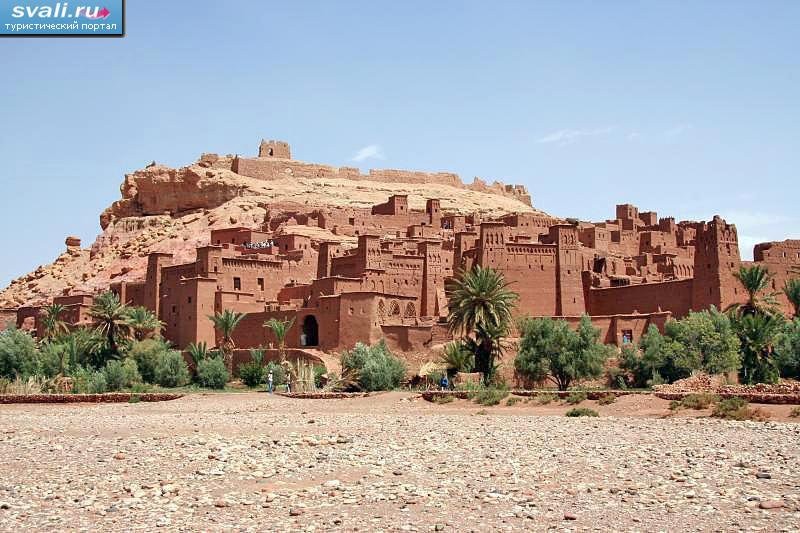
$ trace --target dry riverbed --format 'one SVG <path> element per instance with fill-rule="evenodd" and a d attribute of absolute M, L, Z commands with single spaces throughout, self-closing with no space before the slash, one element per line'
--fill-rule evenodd
<path fill-rule="evenodd" d="M 501 530 L 728 531 L 742 530 L 791 531 L 800 530 L 800 424 L 789 422 L 729 422 L 706 418 L 697 412 L 668 416 L 667 402 L 650 396 L 622 398 L 609 406 L 583 403 L 600 411 L 601 418 L 566 418 L 560 405 L 541 407 L 529 403 L 486 408 L 461 400 L 445 405 L 432 404 L 406 392 L 343 400 L 301 400 L 256 394 L 193 394 L 177 400 L 158 403 L 84 405 L 0 405 L 0 529 L 152 531 L 226 530 L 467 531 Z M 775 420 L 788 420 L 788 406 L 768 406 Z"/>

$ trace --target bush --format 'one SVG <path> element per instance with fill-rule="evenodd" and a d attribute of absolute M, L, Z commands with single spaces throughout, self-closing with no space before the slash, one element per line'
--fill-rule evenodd
<path fill-rule="evenodd" d="M 315 365 L 313 371 L 314 369 L 314 382 L 316 388 L 322 388 L 323 386 L 324 377 L 327 373 L 326 367 L 322 365 Z"/>
<path fill-rule="evenodd" d="M 541 405 L 546 405 L 558 400 L 560 396 L 550 393 L 545 394 L 540 394 L 535 397 L 536 402 Z"/>
<path fill-rule="evenodd" d="M 363 390 L 369 391 L 390 390 L 398 387 L 405 376 L 406 370 L 405 364 L 402 360 L 395 357 L 386 347 L 385 342 L 382 341 L 376 345 L 369 347 L 361 343 L 357 343 L 353 350 L 343 352 L 341 356 L 342 367 L 343 371 L 355 371 L 358 383 Z"/>
<path fill-rule="evenodd" d="M 592 417 L 597 417 L 600 415 L 594 410 L 589 408 L 583 407 L 575 408 L 571 409 L 565 413 L 565 416 L 570 417 L 581 417 L 585 416 Z"/>
<path fill-rule="evenodd" d="M 433 401 L 438 404 L 445 404 L 450 403 L 454 401 L 454 396 L 449 394 L 447 395 L 434 396 Z"/>
<path fill-rule="evenodd" d="M 13 380 L 17 375 L 24 376 L 35 374 L 38 369 L 38 353 L 35 340 L 31 335 L 24 331 L 15 328 L 11 328 L 4 331 L 0 332 L 0 377 L 5 377 Z"/>
<path fill-rule="evenodd" d="M 713 417 L 729 420 L 735 420 L 739 421 L 748 420 L 763 421 L 769 418 L 770 414 L 758 408 L 751 408 L 746 400 L 736 397 L 722 400 L 716 404 L 712 412 Z"/>
<path fill-rule="evenodd" d="M 259 386 L 261 384 L 264 377 L 264 367 L 255 361 L 250 361 L 239 365 L 238 370 L 240 378 L 245 385 L 252 388 Z"/>
<path fill-rule="evenodd" d="M 128 357 L 135 361 L 142 379 L 147 383 L 156 383 L 155 370 L 160 359 L 169 351 L 169 347 L 167 343 L 161 339 L 144 339 L 146 340 L 133 342 L 128 352 Z"/>
<path fill-rule="evenodd" d="M 72 392 L 80 394 L 99 394 L 107 392 L 108 388 L 106 380 L 106 374 L 102 371 L 95 371 L 83 367 L 79 367 L 72 373 L 73 383 Z"/>
<path fill-rule="evenodd" d="M 699 394 L 690 394 L 684 397 L 680 402 L 682 408 L 697 410 L 702 410 L 707 409 L 721 400 L 716 394 L 708 393 L 701 393 Z"/>
<path fill-rule="evenodd" d="M 666 382 L 672 382 L 690 376 L 693 371 L 700 370 L 713 374 L 722 373 L 737 370 L 741 363 L 740 342 L 731 319 L 725 314 L 718 311 L 712 306 L 708 311 L 694 312 L 679 320 L 667 320 L 663 336 L 655 325 L 651 325 L 639 341 L 638 348 L 624 346 L 620 358 L 620 368 L 632 376 L 632 385 L 638 387 L 647 387 Z"/>
<path fill-rule="evenodd" d="M 791 409 L 791 410 L 789 414 L 789 417 L 793 418 L 797 418 L 800 417 L 800 406 L 796 406 Z"/>
<path fill-rule="evenodd" d="M 224 361 L 219 356 L 202 360 L 198 365 L 197 372 L 198 381 L 204 387 L 214 389 L 223 389 L 228 381 L 229 375 Z"/>
<path fill-rule="evenodd" d="M 516 404 L 516 403 L 520 401 L 520 398 L 511 396 L 507 399 L 506 404 L 508 406 L 512 406 Z"/>
<path fill-rule="evenodd" d="M 110 391 L 119 391 L 123 389 L 132 387 L 135 383 L 141 383 L 142 379 L 136 363 L 133 359 L 127 359 L 123 361 L 112 360 L 107 363 L 104 370 L 107 384 Z"/>
<path fill-rule="evenodd" d="M 601 396 L 598 400 L 598 404 L 601 405 L 609 405 L 615 403 L 616 399 L 617 399 L 616 395 L 612 394 L 605 394 L 607 395 Z"/>
<path fill-rule="evenodd" d="M 574 391 L 565 398 L 565 402 L 572 405 L 580 403 L 588 399 L 587 393 L 582 391 Z"/>
<path fill-rule="evenodd" d="M 800 378 L 800 318 L 796 318 L 791 322 L 787 322 L 778 336 L 775 343 L 775 352 L 780 375 L 785 378 L 791 378 L 796 379 Z"/>
<path fill-rule="evenodd" d="M 469 394 L 469 398 L 481 405 L 488 406 L 498 405 L 501 401 L 509 395 L 508 388 L 491 386 L 489 387 L 482 387 Z"/>
<path fill-rule="evenodd" d="M 547 378 L 557 385 L 560 391 L 567 390 L 572 383 L 581 379 L 596 378 L 602 375 L 610 349 L 599 341 L 600 329 L 592 326 L 590 318 L 583 314 L 576 332 L 566 321 L 547 318 L 525 319 L 519 323 L 520 337 L 519 350 L 514 362 L 515 369 L 518 374 L 533 381 L 541 381 Z"/>
<path fill-rule="evenodd" d="M 190 376 L 188 367 L 181 353 L 173 350 L 169 350 L 159 355 L 154 370 L 154 378 L 156 383 L 163 387 L 177 387 L 185 385 L 190 381 Z"/>

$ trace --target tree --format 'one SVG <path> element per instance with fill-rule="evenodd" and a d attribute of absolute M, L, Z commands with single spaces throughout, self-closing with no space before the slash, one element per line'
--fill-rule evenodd
<path fill-rule="evenodd" d="M 467 339 L 473 339 L 471 345 L 475 351 L 475 370 L 484 373 L 484 378 L 487 382 L 491 379 L 494 369 L 494 359 L 502 348 L 499 344 L 499 339 L 507 333 L 518 295 L 507 288 L 509 285 L 500 273 L 490 268 L 485 268 L 476 265 L 472 270 L 461 273 L 447 283 L 446 289 L 448 300 L 448 325 L 451 332 L 463 335 Z"/>
<path fill-rule="evenodd" d="M 69 333 L 69 325 L 60 316 L 68 309 L 63 304 L 53 303 L 45 306 L 41 309 L 41 313 L 44 330 L 44 334 L 45 338 L 50 339 Z"/>
<path fill-rule="evenodd" d="M 743 383 L 751 384 L 764 382 L 769 383 L 777 382 L 779 378 L 778 361 L 774 353 L 774 346 L 784 322 L 781 316 L 758 312 L 751 314 L 745 314 L 734 319 L 733 324 L 741 342 L 742 358 L 742 367 L 739 373 Z"/>
<path fill-rule="evenodd" d="M 128 309 L 125 305 L 121 303 L 117 295 L 110 291 L 101 294 L 95 298 L 89 312 L 97 324 L 97 330 L 106 336 L 107 344 L 113 358 L 119 357 L 119 351 L 118 342 L 120 338 L 126 336 L 129 328 L 128 323 Z"/>
<path fill-rule="evenodd" d="M 232 374 L 233 370 L 232 366 L 233 362 L 233 351 L 235 348 L 235 344 L 231 336 L 240 323 L 247 315 L 246 313 L 237 313 L 226 309 L 222 312 L 208 317 L 214 324 L 215 328 L 222 334 L 222 341 L 219 348 L 223 355 L 229 374 Z"/>
<path fill-rule="evenodd" d="M 145 307 L 141 306 L 137 306 L 128 309 L 127 313 L 128 317 L 127 324 L 133 332 L 135 339 L 140 341 L 160 329 L 164 324 L 155 316 L 155 314 Z"/>
<path fill-rule="evenodd" d="M 781 332 L 776 338 L 774 350 L 776 355 L 777 364 L 782 377 L 796 379 L 800 378 L 800 317 L 796 317 L 794 320 L 785 324 Z"/>
<path fill-rule="evenodd" d="M 17 376 L 27 376 L 36 373 L 38 365 L 38 353 L 35 340 L 28 332 L 12 327 L 0 332 L 0 377 L 13 379 Z"/>
<path fill-rule="evenodd" d="M 794 318 L 800 318 L 800 278 L 791 278 L 786 281 L 783 288 L 783 291 L 790 303 L 794 309 Z"/>
<path fill-rule="evenodd" d="M 567 390 L 573 382 L 583 379 L 596 378 L 602 375 L 605 361 L 609 353 L 609 348 L 599 342 L 600 330 L 592 326 L 590 317 L 583 315 L 577 331 L 573 330 L 566 321 L 547 318 L 525 319 L 520 322 L 519 327 L 521 337 L 518 353 L 514 362 L 515 369 L 520 374 L 534 381 L 549 379 L 562 391 Z"/>
<path fill-rule="evenodd" d="M 286 320 L 279 320 L 273 317 L 268 320 L 269 321 L 264 322 L 263 327 L 271 329 L 277 341 L 277 349 L 278 347 L 281 363 L 286 359 L 285 350 L 285 340 L 288 333 L 294 323 L 294 319 Z"/>
<path fill-rule="evenodd" d="M 741 314 L 752 314 L 760 311 L 767 312 L 771 312 L 776 304 L 774 297 L 777 293 L 761 294 L 767 290 L 774 276 L 767 268 L 759 265 L 752 266 L 741 266 L 733 275 L 737 278 L 748 295 L 748 301 L 743 305 L 733 304 L 730 308 Z"/>
<path fill-rule="evenodd" d="M 713 305 L 708 311 L 696 312 L 691 312 L 685 317 L 679 320 L 668 320 L 665 326 L 665 336 L 670 340 L 679 344 L 678 353 L 675 358 L 681 366 L 689 371 L 702 368 L 706 373 L 717 374 L 738 370 L 741 363 L 740 352 L 740 342 L 728 316 L 719 312 Z"/>

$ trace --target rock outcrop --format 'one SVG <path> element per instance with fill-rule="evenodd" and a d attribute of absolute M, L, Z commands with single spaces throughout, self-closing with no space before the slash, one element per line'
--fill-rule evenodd
<path fill-rule="evenodd" d="M 319 227 L 297 224 L 296 214 L 335 209 L 364 208 L 383 202 L 391 194 L 407 194 L 410 210 L 424 210 L 427 198 L 440 198 L 443 212 L 466 214 L 478 212 L 489 217 L 515 212 L 534 212 L 525 188 L 497 183 L 489 185 L 476 178 L 474 183 L 465 186 L 455 174 L 439 173 L 428 175 L 441 177 L 431 182 L 425 182 L 425 173 L 381 170 L 363 174 L 286 159 L 268 160 L 283 170 L 270 178 L 247 176 L 234 172 L 236 157 L 204 153 L 196 163 L 180 168 L 173 168 L 154 163 L 127 175 L 120 188 L 122 197 L 100 214 L 101 232 L 89 249 L 80 248 L 80 239 L 71 236 L 66 239 L 67 249 L 53 262 L 15 280 L 0 293 L 0 308 L 36 305 L 65 292 L 93 292 L 104 289 L 113 281 L 142 279 L 146 269 L 147 255 L 155 251 L 173 253 L 177 261 L 193 260 L 196 247 L 208 244 L 210 230 L 234 226 L 265 227 L 273 231 L 306 233 L 316 241 L 329 240 L 351 243 L 356 239 Z M 314 168 L 313 174 L 305 171 Z"/>

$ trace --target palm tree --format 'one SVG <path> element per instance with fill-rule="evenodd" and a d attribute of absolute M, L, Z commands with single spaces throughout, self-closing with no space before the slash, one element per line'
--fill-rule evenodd
<path fill-rule="evenodd" d="M 457 340 L 449 343 L 445 345 L 443 353 L 441 357 L 441 362 L 450 372 L 461 372 L 468 373 L 473 371 L 475 364 L 475 355 L 464 342 Z"/>
<path fill-rule="evenodd" d="M 292 327 L 294 323 L 294 319 L 286 320 L 279 320 L 276 318 L 272 318 L 263 323 L 263 327 L 271 329 L 276 338 L 280 357 L 280 361 L 284 361 L 286 359 L 285 352 L 285 339 L 289 331 Z"/>
<path fill-rule="evenodd" d="M 207 358 L 209 354 L 209 351 L 207 347 L 207 343 L 204 341 L 196 344 L 191 342 L 187 347 L 186 350 L 194 362 L 195 368 L 198 366 L 199 362 Z"/>
<path fill-rule="evenodd" d="M 105 292 L 96 297 L 90 309 L 89 313 L 95 320 L 97 324 L 97 330 L 106 336 L 109 349 L 112 355 L 119 355 L 118 342 L 118 336 L 126 336 L 129 328 L 128 323 L 128 309 L 125 305 L 121 303 L 117 295 L 112 292 Z"/>
<path fill-rule="evenodd" d="M 770 283 L 774 276 L 767 268 L 759 265 L 751 266 L 740 266 L 739 270 L 734 275 L 748 294 L 748 300 L 744 305 L 734 304 L 728 309 L 738 310 L 743 314 L 752 314 L 760 311 L 771 312 L 775 304 L 774 297 L 776 293 L 770 293 L 760 297 L 760 294 L 769 288 Z"/>
<path fill-rule="evenodd" d="M 42 320 L 44 327 L 44 334 L 46 338 L 51 339 L 67 333 L 69 332 L 69 327 L 67 323 L 61 319 L 61 315 L 67 310 L 66 306 L 57 303 L 53 303 L 42 308 L 41 311 Z"/>
<path fill-rule="evenodd" d="M 741 375 L 743 383 L 776 382 L 779 378 L 779 373 L 773 351 L 774 343 L 779 334 L 784 323 L 783 316 L 761 313 L 754 313 L 741 315 L 733 321 L 734 328 L 741 341 L 742 361 Z"/>
<path fill-rule="evenodd" d="M 794 318 L 800 318 L 800 278 L 793 278 L 786 281 L 783 288 L 783 291 L 787 298 L 794 308 Z"/>
<path fill-rule="evenodd" d="M 222 341 L 219 348 L 223 355 L 228 370 L 232 375 L 233 369 L 233 351 L 235 348 L 235 344 L 231 336 L 240 323 L 247 315 L 246 313 L 237 313 L 226 309 L 222 312 L 208 317 L 214 324 L 215 328 L 221 332 L 222 336 Z"/>
<path fill-rule="evenodd" d="M 145 307 L 141 306 L 133 307 L 128 310 L 128 325 L 133 332 L 134 336 L 137 341 L 141 341 L 149 335 L 161 328 L 163 324 L 155 315 L 155 314 Z"/>
<path fill-rule="evenodd" d="M 446 290 L 449 301 L 448 325 L 451 333 L 460 333 L 467 337 L 473 336 L 476 359 L 476 370 L 484 373 L 486 381 L 490 378 L 494 370 L 494 359 L 501 349 L 499 339 L 507 333 L 518 295 L 507 288 L 509 285 L 500 273 L 490 268 L 476 266 L 471 270 L 460 274 L 448 282 Z"/>

